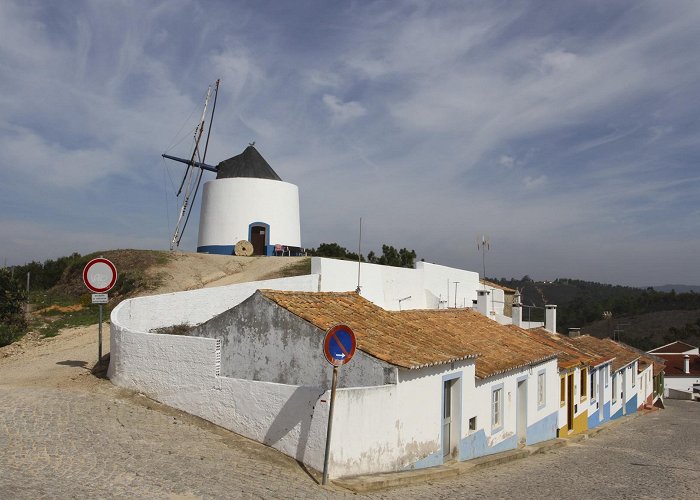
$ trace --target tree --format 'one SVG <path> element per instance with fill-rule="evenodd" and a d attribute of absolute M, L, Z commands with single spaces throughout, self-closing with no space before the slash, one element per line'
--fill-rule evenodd
<path fill-rule="evenodd" d="M 409 250 L 405 248 L 398 250 L 390 245 L 382 244 L 382 256 L 377 259 L 378 264 L 397 267 L 413 268 L 415 264 L 416 254 L 415 250 Z M 368 260 L 370 257 L 368 253 Z M 373 252 L 372 257 L 374 257 Z"/>
<path fill-rule="evenodd" d="M 401 267 L 411 268 L 415 268 L 415 260 L 417 256 L 415 250 L 407 250 L 406 248 L 402 248 L 399 252 L 399 255 L 401 263 Z"/>
<path fill-rule="evenodd" d="M 11 343 L 25 332 L 27 326 L 24 314 L 24 306 L 27 300 L 27 292 L 19 281 L 13 277 L 8 269 L 0 269 L 0 346 L 7 345 Z"/>

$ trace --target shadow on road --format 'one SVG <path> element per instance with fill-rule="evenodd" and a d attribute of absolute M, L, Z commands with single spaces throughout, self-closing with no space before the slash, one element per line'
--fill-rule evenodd
<path fill-rule="evenodd" d="M 64 361 L 60 361 L 55 364 L 60 365 L 76 367 L 78 367 L 88 369 L 86 365 L 87 365 L 87 361 L 71 360 L 68 360 Z"/>

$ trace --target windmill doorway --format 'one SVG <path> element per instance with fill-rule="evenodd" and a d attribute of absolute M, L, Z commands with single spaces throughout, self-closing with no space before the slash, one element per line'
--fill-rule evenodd
<path fill-rule="evenodd" d="M 262 223 L 254 223 L 249 226 L 250 237 L 249 239 L 253 247 L 253 255 L 266 255 L 266 249 L 269 239 L 269 225 Z"/>

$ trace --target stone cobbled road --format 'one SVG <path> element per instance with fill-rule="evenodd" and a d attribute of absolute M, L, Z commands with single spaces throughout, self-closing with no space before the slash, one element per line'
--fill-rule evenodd
<path fill-rule="evenodd" d="M 324 488 L 317 484 L 317 473 L 309 473 L 295 461 L 271 449 L 140 396 L 118 389 L 103 379 L 83 386 L 52 387 L 4 385 L 0 378 L 0 499 L 32 498 L 338 498 L 361 496 L 335 486 Z M 391 489 L 366 495 L 375 498 L 566 498 L 577 499 L 700 498 L 700 403 L 669 401 L 668 409 L 633 418 L 584 441 L 525 459 L 474 471 L 456 478 Z"/>

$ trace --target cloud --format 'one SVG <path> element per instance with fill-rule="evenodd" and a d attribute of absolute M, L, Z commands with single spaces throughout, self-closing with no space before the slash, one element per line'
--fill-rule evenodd
<path fill-rule="evenodd" d="M 547 179 L 546 175 L 542 175 L 537 177 L 526 176 L 523 181 L 525 189 L 531 190 L 542 186 L 546 183 Z"/>
<path fill-rule="evenodd" d="M 510 168 L 511 168 L 515 165 L 516 161 L 514 157 L 510 155 L 501 155 L 499 158 L 499 164 L 505 167 Z"/>
<path fill-rule="evenodd" d="M 697 90 L 700 74 L 692 48 L 699 43 L 700 3 L 681 1 L 675 10 L 648 2 L 630 10 L 609 3 L 596 10 L 575 4 L 556 10 L 473 2 L 321 3 L 313 7 L 177 2 L 60 3 L 7 1 L 0 3 L 0 191 L 6 210 L 3 250 L 10 260 L 22 261 L 29 247 L 50 251 L 41 238 L 50 233 L 51 249 L 77 251 L 90 248 L 90 238 L 114 241 L 115 234 L 132 246 L 168 247 L 166 196 L 172 224 L 177 210 L 172 186 L 184 173 L 179 165 L 162 162 L 161 152 L 187 157 L 206 86 L 221 77 L 221 87 L 207 161 L 215 163 L 240 152 L 251 140 L 284 180 L 300 185 L 304 245 L 315 246 L 324 239 L 353 247 L 360 215 L 368 247 L 378 250 L 382 243 L 413 247 L 430 261 L 478 269 L 482 263 L 471 247 L 476 234 L 490 233 L 493 243 L 489 256 L 494 273 L 508 275 L 550 273 L 602 280 L 632 282 L 687 280 L 695 262 L 679 254 L 676 279 L 654 280 L 643 278 L 655 268 L 672 269 L 655 260 L 650 241 L 666 240 L 689 246 L 699 230 L 696 167 L 700 158 Z M 603 242 L 615 239 L 617 247 L 609 259 L 639 253 L 645 261 L 635 269 L 591 258 Z M 186 250 L 195 248 L 197 206 L 184 240 Z M 333 194 L 342 185 L 342 200 Z"/>
<path fill-rule="evenodd" d="M 324 94 L 322 100 L 330 112 L 332 117 L 332 122 L 336 124 L 344 124 L 350 121 L 365 115 L 367 112 L 365 108 L 359 102 L 353 101 L 343 102 L 338 97 L 328 94 Z"/>

